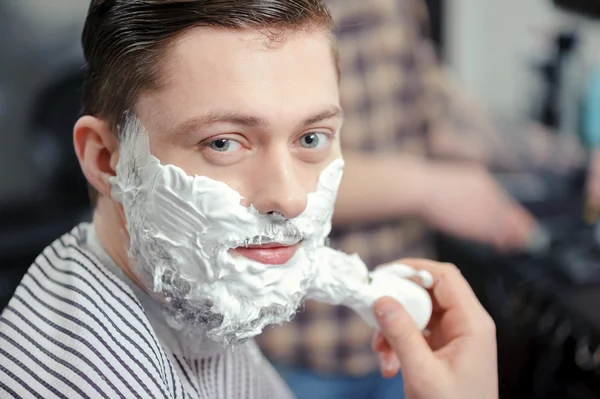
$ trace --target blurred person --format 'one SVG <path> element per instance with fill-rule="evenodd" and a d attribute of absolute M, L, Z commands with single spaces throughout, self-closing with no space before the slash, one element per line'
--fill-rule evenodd
<path fill-rule="evenodd" d="M 18 398 L 42 397 L 77 398 L 101 397 L 170 398 L 286 398 L 292 395 L 251 339 L 268 324 L 288 321 L 323 267 L 313 259 L 329 231 L 342 165 L 338 133 L 342 122 L 336 49 L 329 30 L 332 18 L 320 0 L 175 1 L 149 0 L 145 2 L 92 0 L 82 38 L 86 63 L 83 116 L 76 122 L 73 135 L 75 150 L 85 177 L 93 189 L 94 222 L 80 224 L 48 246 L 35 260 L 0 318 L 0 396 Z M 435 398 L 442 391 L 454 396 L 467 392 L 487 396 L 495 391 L 492 329 L 486 312 L 472 312 L 479 307 L 464 280 L 448 265 L 408 261 L 414 268 L 429 271 L 437 280 L 431 291 L 436 309 L 430 325 L 432 336 L 445 339 L 417 347 L 419 332 L 399 304 L 385 299 L 374 306 L 382 334 L 374 346 L 383 359 L 405 361 L 407 370 L 414 370 L 414 380 L 407 374 L 407 392 L 415 398 Z M 426 362 L 437 373 L 448 360 L 464 365 L 431 387 L 425 387 L 417 363 Z M 451 359 L 439 357 L 436 351 L 441 347 L 453 352 Z M 472 345 L 457 351 L 455 342 L 467 339 Z M 453 300 L 447 293 L 461 291 Z M 486 352 L 471 350 L 485 345 Z M 473 331 L 472 325 L 487 326 Z"/>
<path fill-rule="evenodd" d="M 346 113 L 341 140 L 346 166 L 336 205 L 332 245 L 347 252 L 357 252 L 370 267 L 403 257 L 435 258 L 430 227 L 448 234 L 489 244 L 501 251 L 523 250 L 535 241 L 538 227 L 533 217 L 498 185 L 488 171 L 489 167 L 510 172 L 548 169 L 561 173 L 583 166 L 584 155 L 576 139 L 558 138 L 534 123 L 520 131 L 507 132 L 496 129 L 483 108 L 468 98 L 444 73 L 436 57 L 429 33 L 426 3 L 419 0 L 327 0 L 336 23 L 335 32 L 340 46 L 341 100 Z M 257 339 L 269 359 L 275 363 L 299 398 L 397 398 L 397 392 L 402 390 L 402 376 L 386 380 L 378 373 L 379 363 L 370 346 L 371 329 L 357 315 L 345 308 L 307 301 L 304 308 L 291 323 L 269 329 Z"/>

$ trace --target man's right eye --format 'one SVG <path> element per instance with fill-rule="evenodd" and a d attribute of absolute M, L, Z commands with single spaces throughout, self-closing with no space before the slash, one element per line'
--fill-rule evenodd
<path fill-rule="evenodd" d="M 241 144 L 236 141 L 229 139 L 219 139 L 209 142 L 208 146 L 215 151 L 220 152 L 229 152 L 234 151 L 241 148 Z"/>

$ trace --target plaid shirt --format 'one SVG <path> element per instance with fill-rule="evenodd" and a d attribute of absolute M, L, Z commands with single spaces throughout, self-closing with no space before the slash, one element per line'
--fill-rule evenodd
<path fill-rule="evenodd" d="M 425 4 L 420 0 L 327 0 L 336 23 L 336 34 L 339 42 L 342 78 L 341 96 L 346 118 L 341 138 L 343 151 L 390 152 L 426 157 L 472 159 L 493 165 L 510 167 L 517 164 L 522 167 L 541 166 L 561 151 L 564 159 L 566 145 L 548 144 L 547 136 L 538 130 L 526 135 L 522 131 L 510 138 L 494 129 L 483 111 L 449 83 L 436 58 L 432 42 L 428 38 L 428 16 Z M 371 348 L 372 330 L 351 310 L 308 301 L 291 323 L 267 329 L 257 340 L 267 357 L 279 364 L 310 369 L 318 372 L 360 376 L 378 369 L 378 360 Z M 370 267 L 404 257 L 434 257 L 429 232 L 420 221 L 404 219 L 371 226 L 364 226 L 332 232 L 332 246 L 349 253 L 358 253 Z M 580 156 L 571 149 L 574 159 Z"/>

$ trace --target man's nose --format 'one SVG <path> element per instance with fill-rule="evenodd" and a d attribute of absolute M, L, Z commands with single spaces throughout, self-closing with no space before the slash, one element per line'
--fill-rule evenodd
<path fill-rule="evenodd" d="M 254 207 L 262 214 L 279 214 L 288 219 L 292 219 L 300 215 L 305 209 L 307 205 L 307 192 L 302 183 L 301 178 L 294 169 L 292 162 L 279 162 L 270 162 L 268 167 L 263 167 L 257 170 L 258 177 L 254 179 L 256 183 L 253 197 L 251 201 Z"/>

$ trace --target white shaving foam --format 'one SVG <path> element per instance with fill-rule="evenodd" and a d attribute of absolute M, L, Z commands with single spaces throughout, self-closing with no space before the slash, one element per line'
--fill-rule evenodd
<path fill-rule="evenodd" d="M 315 257 L 330 231 L 332 214 L 338 187 L 342 176 L 343 162 L 340 158 L 331 164 L 320 174 L 315 192 L 308 194 L 307 207 L 301 215 L 291 220 L 275 215 L 261 215 L 253 206 L 245 207 L 241 204 L 242 196 L 224 183 L 202 176 L 189 176 L 181 169 L 173 165 L 162 165 L 150 152 L 148 135 L 137 118 L 131 117 L 124 126 L 120 139 L 120 157 L 112 183 L 112 198 L 123 205 L 130 239 L 131 269 L 154 297 L 164 303 L 169 324 L 176 329 L 205 330 L 210 338 L 226 343 L 242 340 L 257 335 L 267 325 L 289 320 L 295 313 L 316 275 L 317 264 Z M 294 257 L 284 265 L 266 265 L 241 257 L 233 257 L 228 250 L 245 245 L 272 242 L 286 242 L 302 240 Z"/>
<path fill-rule="evenodd" d="M 130 239 L 130 267 L 149 293 L 163 305 L 168 324 L 197 341 L 205 336 L 224 344 L 239 342 L 259 334 L 266 325 L 282 323 L 292 318 L 305 296 L 329 303 L 349 306 L 357 311 L 369 324 L 374 325 L 371 307 L 374 301 L 381 296 L 390 295 L 401 301 L 421 326 L 428 317 L 427 302 L 431 309 L 431 301 L 425 290 L 405 278 L 416 273 L 405 266 L 392 272 L 385 268 L 370 274 L 361 259 L 325 247 L 325 240 L 331 229 L 331 219 L 338 188 L 342 177 L 343 160 L 335 160 L 320 174 L 315 192 L 309 193 L 305 211 L 295 219 L 286 219 L 278 215 L 262 215 L 252 206 L 241 206 L 242 196 L 224 183 L 202 176 L 190 176 L 174 165 L 163 165 L 151 154 L 148 135 L 138 119 L 130 116 L 120 132 L 120 157 L 112 183 L 112 198 L 123 205 Z M 241 246 L 273 242 L 292 243 L 302 241 L 293 259 L 283 265 L 267 265 L 242 257 L 233 257 L 228 250 Z"/>

